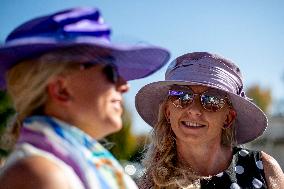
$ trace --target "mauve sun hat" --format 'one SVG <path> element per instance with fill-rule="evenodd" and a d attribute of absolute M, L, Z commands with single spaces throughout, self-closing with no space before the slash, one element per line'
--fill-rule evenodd
<path fill-rule="evenodd" d="M 168 67 L 165 76 L 165 80 L 151 83 L 146 85 L 139 90 L 135 98 L 135 103 L 136 109 L 143 120 L 151 126 L 154 127 L 157 122 L 160 103 L 164 101 L 168 94 L 168 91 L 172 85 L 202 85 L 224 91 L 228 94 L 233 106 L 237 113 L 237 116 L 235 122 L 236 136 L 237 144 L 243 144 L 251 141 L 262 135 L 267 126 L 267 118 L 261 109 L 251 102 L 249 98 L 245 94 L 243 87 L 242 76 L 240 70 L 233 62 L 218 55 L 205 52 L 193 52 L 181 56 L 173 60 Z"/>
<path fill-rule="evenodd" d="M 5 73 L 8 70 L 20 61 L 36 57 L 48 52 L 65 48 L 70 48 L 75 47 L 86 46 L 94 51 L 94 53 L 101 51 L 105 51 L 110 54 L 121 76 L 128 80 L 143 78 L 151 74 L 159 69 L 166 64 L 170 57 L 169 52 L 165 49 L 160 47 L 149 45 L 139 45 L 131 46 L 114 44 L 110 42 L 111 29 L 103 20 L 99 11 L 97 8 L 83 7 L 85 8 L 73 8 L 58 12 L 49 15 L 36 18 L 26 22 L 15 29 L 10 33 L 6 39 L 4 44 L 0 46 L 0 89 L 6 89 L 5 78 Z"/>

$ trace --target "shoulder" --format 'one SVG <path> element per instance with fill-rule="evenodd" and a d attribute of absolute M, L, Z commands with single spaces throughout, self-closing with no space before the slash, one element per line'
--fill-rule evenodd
<path fill-rule="evenodd" d="M 284 186 L 284 175 L 282 170 L 280 166 L 276 160 L 273 157 L 262 151 L 261 153 L 262 157 L 262 159 L 265 175 L 266 180 L 269 187 L 270 188 L 279 188 L 279 186 Z"/>
<path fill-rule="evenodd" d="M 247 165 L 249 162 L 255 164 L 255 161 L 259 161 L 261 158 L 261 151 L 255 150 L 250 149 L 242 147 L 235 147 L 234 146 L 233 151 L 234 156 L 238 157 L 238 160 L 241 160 L 244 161 Z"/>
<path fill-rule="evenodd" d="M 53 189 L 58 188 L 63 189 L 68 187 L 68 184 L 64 175 L 63 171 L 55 164 L 49 160 L 43 157 L 37 156 L 31 156 L 26 158 L 18 160 L 7 168 L 0 176 L 0 182 L 2 187 L 11 189 L 16 188 L 21 188 L 23 189 L 28 188 L 32 188 Z"/>

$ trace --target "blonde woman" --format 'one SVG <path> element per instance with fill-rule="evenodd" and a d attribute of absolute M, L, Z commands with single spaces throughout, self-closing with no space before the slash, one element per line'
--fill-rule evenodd
<path fill-rule="evenodd" d="M 31 20 L 16 28 L 8 37 L 5 45 L 0 48 L 0 83 L 2 88 L 7 90 L 11 97 L 17 114 L 15 124 L 19 129 L 17 142 L 13 151 L 8 158 L 0 173 L 0 188 L 21 189 L 33 188 L 50 189 L 79 188 L 94 189 L 133 189 L 138 188 L 128 175 L 124 173 L 123 169 L 118 162 L 98 141 L 108 135 L 121 129 L 122 125 L 121 117 L 122 111 L 122 94 L 128 91 L 129 87 L 127 80 L 142 78 L 152 73 L 165 64 L 169 57 L 167 50 L 156 47 L 121 47 L 113 45 L 109 41 L 110 28 L 104 23 L 97 8 L 74 8 Z"/>
<path fill-rule="evenodd" d="M 186 54 L 175 59 L 169 66 L 165 75 L 165 81 L 160 81 L 148 84 L 141 89 L 136 96 L 136 108 L 143 119 L 153 127 L 152 139 L 144 160 L 146 172 L 140 181 L 139 188 L 145 189 L 154 188 L 219 188 L 233 189 L 248 188 L 284 188 L 284 175 L 279 165 L 274 158 L 264 152 L 250 150 L 239 146 L 255 139 L 262 134 L 267 125 L 267 118 L 263 112 L 245 96 L 241 73 L 239 68 L 232 62 L 217 55 L 205 52 L 195 52 Z"/>

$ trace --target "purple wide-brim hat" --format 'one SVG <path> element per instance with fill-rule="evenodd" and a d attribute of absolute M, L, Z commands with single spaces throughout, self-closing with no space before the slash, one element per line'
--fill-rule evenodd
<path fill-rule="evenodd" d="M 8 36 L 4 45 L 0 46 L 0 88 L 5 90 L 5 75 L 7 71 L 17 63 L 26 59 L 37 57 L 45 53 L 66 48 L 85 46 L 94 51 L 94 54 L 100 51 L 105 51 L 114 59 L 113 63 L 116 65 L 121 76 L 128 80 L 132 80 L 146 77 L 159 69 L 166 64 L 170 57 L 169 52 L 165 49 L 160 47 L 148 45 L 141 45 L 131 46 L 114 44 L 110 42 L 110 35 L 111 31 L 109 26 L 105 24 L 98 9 L 94 8 L 73 8 L 45 16 L 34 19 L 23 24 L 17 28 Z"/>
<path fill-rule="evenodd" d="M 146 123 L 153 127 L 157 124 L 159 105 L 168 97 L 168 91 L 172 85 L 201 85 L 217 89 L 226 92 L 229 96 L 237 115 L 234 125 L 236 130 L 236 140 L 237 144 L 243 144 L 251 141 L 262 135 L 267 126 L 267 119 L 263 111 L 248 99 L 245 95 L 240 71 L 238 67 L 230 61 L 217 55 L 204 52 L 196 52 L 194 53 L 190 53 L 179 57 L 172 61 L 167 70 L 165 76 L 165 80 L 151 83 L 146 85 L 140 89 L 136 95 L 135 102 L 136 108 L 139 114 Z"/>

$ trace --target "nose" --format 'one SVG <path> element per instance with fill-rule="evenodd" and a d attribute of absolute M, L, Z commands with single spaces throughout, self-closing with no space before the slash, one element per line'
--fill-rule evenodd
<path fill-rule="evenodd" d="M 202 112 L 203 108 L 199 99 L 199 95 L 195 96 L 195 97 L 193 101 L 187 108 L 187 113 L 188 113 L 194 116 L 194 115 L 197 116 L 201 116 L 202 114 Z"/>
<path fill-rule="evenodd" d="M 120 76 L 116 84 L 116 87 L 117 91 L 122 92 L 120 93 L 124 93 L 128 91 L 130 87 L 130 86 L 126 80 L 122 77 Z"/>

